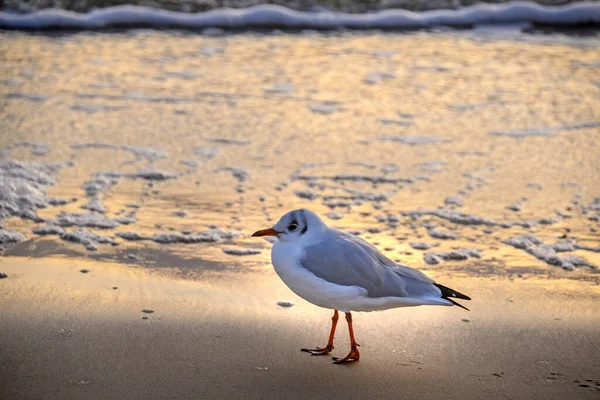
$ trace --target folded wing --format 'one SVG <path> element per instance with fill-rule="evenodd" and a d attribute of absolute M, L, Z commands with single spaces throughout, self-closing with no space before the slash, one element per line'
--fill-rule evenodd
<path fill-rule="evenodd" d="M 434 285 L 434 281 L 421 272 L 406 266 L 397 264 L 379 252 L 376 248 L 365 241 L 353 235 L 339 231 L 334 231 L 329 239 L 314 245 L 305 248 L 305 253 L 300 261 L 302 266 L 320 278 L 335 284 L 345 286 L 357 286 L 367 290 L 369 298 L 386 297 L 441 297 L 441 290 Z"/>

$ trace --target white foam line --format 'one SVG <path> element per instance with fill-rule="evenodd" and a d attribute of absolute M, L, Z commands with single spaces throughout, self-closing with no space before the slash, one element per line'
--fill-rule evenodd
<path fill-rule="evenodd" d="M 600 23 L 600 3 L 584 2 L 555 7 L 541 5 L 529 2 L 512 2 L 499 5 L 480 4 L 458 10 L 439 10 L 416 13 L 404 10 L 387 10 L 378 12 L 361 14 L 352 14 L 337 12 L 322 12 L 316 13 L 295 11 L 276 5 L 261 5 L 243 9 L 219 9 L 196 14 L 189 14 L 136 6 L 118 6 L 96 10 L 86 14 L 54 9 L 43 10 L 27 14 L 16 14 L 0 12 L 0 28 L 26 29 L 61 28 L 94 29 L 122 25 L 165 26 L 187 28 L 221 27 L 238 28 L 273 26 L 281 26 L 293 28 L 313 28 L 328 29 L 341 27 L 365 29 L 380 28 L 396 29 L 401 28 L 424 28 L 436 26 L 458 26 L 493 23 L 533 22 L 546 24 L 569 25 L 587 23 Z"/>

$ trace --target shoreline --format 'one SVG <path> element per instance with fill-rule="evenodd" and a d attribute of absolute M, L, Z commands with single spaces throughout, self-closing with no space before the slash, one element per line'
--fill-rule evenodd
<path fill-rule="evenodd" d="M 548 41 L 498 40 L 451 33 L 321 35 L 311 31 L 298 35 L 189 35 L 166 31 L 143 30 L 119 35 L 100 33 L 57 36 L 4 31 L 0 43 L 0 97 L 2 101 L 0 147 L 1 218 L 0 297 L 0 398 L 303 398 L 596 399 L 600 385 L 598 359 L 600 338 L 600 226 L 598 68 L 597 40 L 550 36 Z M 277 277 L 268 261 L 272 242 L 249 237 L 254 231 L 272 226 L 287 211 L 306 207 L 322 215 L 329 225 L 367 240 L 392 260 L 421 270 L 440 283 L 471 296 L 470 313 L 456 307 L 417 307 L 353 315 L 356 338 L 361 345 L 361 362 L 347 367 L 298 351 L 303 347 L 324 346 L 332 314 L 298 299 Z M 347 354 L 347 328 L 339 323 L 334 356 Z"/>

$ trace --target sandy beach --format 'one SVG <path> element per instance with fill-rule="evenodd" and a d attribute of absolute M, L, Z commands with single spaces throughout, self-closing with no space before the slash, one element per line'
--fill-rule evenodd
<path fill-rule="evenodd" d="M 56 34 L 0 33 L 0 244 L 2 248 L 0 290 L 0 399 L 221 398 L 594 399 L 600 392 L 600 222 L 600 102 L 597 39 L 559 35 L 502 37 L 471 32 L 384 33 L 380 32 L 198 34 L 142 30 Z M 331 315 L 294 295 L 277 277 L 270 264 L 271 242 L 249 235 L 274 224 L 283 213 L 302 206 L 321 213 L 329 224 L 369 240 L 393 260 L 420 269 L 438 281 L 471 296 L 470 313 L 455 307 L 421 307 L 355 314 L 355 329 L 362 356 L 359 364 L 334 366 L 330 357 L 311 357 L 299 348 L 325 345 Z M 348 351 L 347 327 L 339 325 L 334 356 Z"/>
<path fill-rule="evenodd" d="M 339 367 L 331 363 L 330 357 L 313 357 L 299 351 L 302 346 L 322 345 L 327 336 L 329 313 L 292 296 L 272 272 L 241 272 L 207 282 L 192 282 L 115 264 L 67 260 L 39 261 L 17 258 L 1 263 L 14 279 L 3 281 L 2 334 L 2 393 L 5 398 L 370 398 L 506 398 L 597 399 L 600 314 L 596 306 L 600 296 L 599 286 L 566 281 L 454 278 L 439 276 L 476 296 L 470 313 L 454 309 L 427 307 L 355 314 L 355 325 L 363 356 L 359 364 Z M 345 354 L 348 346 L 345 328 L 338 330 L 334 354 Z M 290 308 L 277 307 L 276 301 L 289 298 L 296 304 Z M 85 275 L 78 271 L 83 265 L 91 271 Z"/>

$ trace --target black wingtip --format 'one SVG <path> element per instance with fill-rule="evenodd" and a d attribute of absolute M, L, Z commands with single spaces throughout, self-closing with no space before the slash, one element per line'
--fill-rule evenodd
<path fill-rule="evenodd" d="M 447 298 L 446 300 L 450 301 L 454 305 L 459 307 L 467 311 L 470 311 L 470 309 L 451 299 Z"/>
<path fill-rule="evenodd" d="M 453 289 L 447 287 L 440 284 L 434 283 L 435 286 L 439 288 L 442 294 L 442 298 L 453 298 L 466 300 L 470 300 L 472 299 L 468 296 L 463 294 Z"/>
<path fill-rule="evenodd" d="M 471 300 L 470 297 L 440 284 L 434 283 L 434 285 L 440 289 L 442 295 L 441 297 L 449 301 L 455 305 L 468 311 L 470 311 L 469 309 L 453 300 L 454 299 Z"/>

